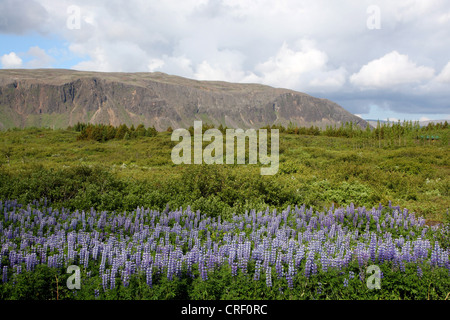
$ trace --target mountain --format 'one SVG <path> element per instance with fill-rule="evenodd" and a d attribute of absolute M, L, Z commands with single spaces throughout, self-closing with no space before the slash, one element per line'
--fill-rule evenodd
<path fill-rule="evenodd" d="M 61 69 L 5 69 L 0 71 L 0 129 L 35 126 L 42 127 L 63 128 L 81 122 L 112 124 L 116 126 L 120 124 L 154 126 L 158 130 L 165 130 L 169 125 L 173 128 L 193 126 L 193 120 L 201 120 L 206 123 L 236 128 L 258 128 L 262 126 L 275 124 L 307 126 L 316 125 L 320 127 L 348 122 L 353 122 L 363 127 L 367 125 L 366 121 L 353 115 L 334 102 L 291 90 L 278 88 L 257 84 L 230 83 L 217 81 L 200 81 L 159 73 L 111 73 L 78 71 Z"/>

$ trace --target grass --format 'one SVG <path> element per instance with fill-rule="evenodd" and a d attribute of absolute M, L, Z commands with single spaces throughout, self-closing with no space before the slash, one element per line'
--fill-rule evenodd
<path fill-rule="evenodd" d="M 193 206 L 208 211 L 213 215 L 243 211 L 251 205 L 263 208 L 267 206 L 283 208 L 289 205 L 306 205 L 321 209 L 332 204 L 343 206 L 353 203 L 357 206 L 371 207 L 380 204 L 387 205 L 389 201 L 425 217 L 429 223 L 443 222 L 450 202 L 449 191 L 450 174 L 448 141 L 420 142 L 405 138 L 398 143 L 386 140 L 371 141 L 355 138 L 301 135 L 280 133 L 280 165 L 278 173 L 273 176 L 260 176 L 260 165 L 174 165 L 171 160 L 171 149 L 177 144 L 171 141 L 169 132 L 160 132 L 154 137 L 140 137 L 128 140 L 111 140 L 103 142 L 77 140 L 78 132 L 62 129 L 27 128 L 0 132 L 0 197 L 5 198 L 20 198 L 26 201 L 31 201 L 30 197 L 49 196 L 52 185 L 47 186 L 46 191 L 31 190 L 30 185 L 38 185 L 36 171 L 48 176 L 53 171 L 55 177 L 41 183 L 54 183 L 57 176 L 66 177 L 61 181 L 75 181 L 80 178 L 67 173 L 80 167 L 94 168 L 87 174 L 94 176 L 97 171 L 106 173 L 109 185 L 98 191 L 98 197 L 116 194 L 123 197 L 115 202 L 122 208 L 129 208 L 141 200 L 155 207 L 164 207 L 166 199 L 173 206 Z M 80 198 L 91 187 L 101 185 L 101 180 L 92 179 L 79 182 L 83 187 L 68 198 L 56 197 L 55 205 L 75 205 L 74 198 Z M 86 205 L 102 206 L 98 199 L 89 202 L 85 195 Z M 150 194 L 159 197 L 158 201 L 147 198 Z"/>

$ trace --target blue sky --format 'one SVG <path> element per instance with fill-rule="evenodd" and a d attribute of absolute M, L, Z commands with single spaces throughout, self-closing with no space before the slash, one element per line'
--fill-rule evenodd
<path fill-rule="evenodd" d="M 450 2 L 441 0 L 416 1 L 412 0 L 386 1 L 337 1 L 327 0 L 305 1 L 283 0 L 186 0 L 182 1 L 106 0 L 89 1 L 85 0 L 0 0 L 0 68 L 62 68 L 111 72 L 149 72 L 158 71 L 200 80 L 221 80 L 233 82 L 252 82 L 293 89 L 337 102 L 351 112 L 367 119 L 415 120 L 450 119 Z"/>
<path fill-rule="evenodd" d="M 63 68 L 70 69 L 75 65 L 79 63 L 83 60 L 83 57 L 73 54 L 68 47 L 69 46 L 69 42 L 55 34 L 47 35 L 41 35 L 38 33 L 29 33 L 31 34 L 22 35 L 0 34 L 0 55 L 9 54 L 15 52 L 22 61 L 22 66 L 26 69 L 29 62 L 37 58 L 29 53 L 30 48 L 35 47 L 42 49 L 52 58 L 49 64 L 40 64 L 39 67 L 50 68 Z"/>

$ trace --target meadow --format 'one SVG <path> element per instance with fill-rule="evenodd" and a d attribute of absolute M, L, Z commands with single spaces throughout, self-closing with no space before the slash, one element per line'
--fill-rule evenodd
<path fill-rule="evenodd" d="M 171 130 L 160 132 L 140 127 L 136 128 L 80 125 L 63 130 L 38 128 L 16 129 L 0 132 L 1 157 L 0 162 L 0 222 L 2 282 L 0 288 L 1 299 L 399 299 L 446 299 L 450 291 L 449 236 L 449 125 L 421 127 L 409 123 L 364 130 L 347 125 L 340 128 L 280 128 L 280 164 L 278 174 L 271 176 L 260 176 L 260 165 L 174 165 L 169 157 L 176 143 L 170 140 Z M 67 265 L 81 266 L 82 289 L 70 291 L 65 284 L 70 274 L 66 273 Z M 369 290 L 366 285 L 368 265 L 378 265 L 382 273 L 380 290 Z"/>

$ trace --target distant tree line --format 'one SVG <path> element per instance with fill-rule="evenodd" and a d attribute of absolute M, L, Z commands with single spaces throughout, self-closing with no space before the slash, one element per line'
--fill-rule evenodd
<path fill-rule="evenodd" d="M 280 132 L 285 132 L 289 134 L 312 135 L 320 135 L 332 137 L 363 138 L 380 140 L 387 139 L 393 139 L 407 136 L 417 138 L 424 134 L 426 135 L 441 132 L 449 128 L 448 122 L 440 123 L 434 123 L 430 122 L 427 126 L 420 126 L 419 122 L 408 121 L 400 122 L 382 122 L 378 121 L 376 127 L 367 126 L 363 128 L 351 122 L 342 123 L 341 125 L 328 125 L 323 129 L 316 126 L 306 127 L 301 127 L 295 126 L 291 123 L 286 127 L 279 125 L 278 126 L 264 127 L 269 129 L 272 128 L 279 129 Z"/>
<path fill-rule="evenodd" d="M 130 128 L 126 124 L 122 124 L 117 127 L 111 125 L 99 124 L 95 124 L 77 123 L 74 127 L 70 128 L 77 132 L 80 132 L 80 134 L 77 138 L 77 140 L 93 140 L 97 141 L 102 142 L 115 139 L 119 140 L 126 139 L 124 140 L 133 139 L 139 137 L 151 137 L 156 136 L 157 130 L 153 127 L 144 128 L 146 127 L 142 124 L 140 124 L 135 128 L 133 124 Z"/>
<path fill-rule="evenodd" d="M 425 138 L 439 139 L 438 133 L 449 128 L 448 122 L 440 123 L 434 123 L 430 122 L 427 126 L 420 126 L 418 121 L 390 122 L 382 122 L 378 121 L 376 127 L 367 126 L 363 128 L 351 122 L 342 123 L 341 125 L 327 125 L 324 129 L 317 126 L 304 127 L 295 125 L 291 123 L 287 126 L 279 125 L 268 125 L 260 129 L 268 129 L 266 130 L 278 129 L 280 133 L 304 135 L 355 138 L 360 138 L 372 140 L 389 140 L 402 139 L 407 137 L 416 139 Z M 144 136 L 149 137 L 157 136 L 157 130 L 153 127 L 146 128 L 142 123 L 135 128 L 133 124 L 130 128 L 124 124 L 116 127 L 111 125 L 78 123 L 74 126 L 69 128 L 81 133 L 77 140 L 93 140 L 102 142 L 114 139 L 131 139 Z M 223 134 L 226 134 L 226 127 L 221 124 L 217 127 L 211 124 L 202 123 L 202 133 L 209 129 L 216 128 Z M 191 135 L 194 135 L 194 126 L 187 128 Z M 173 132 L 172 127 L 167 127 L 166 132 Z M 436 134 L 431 137 L 430 134 Z"/>

